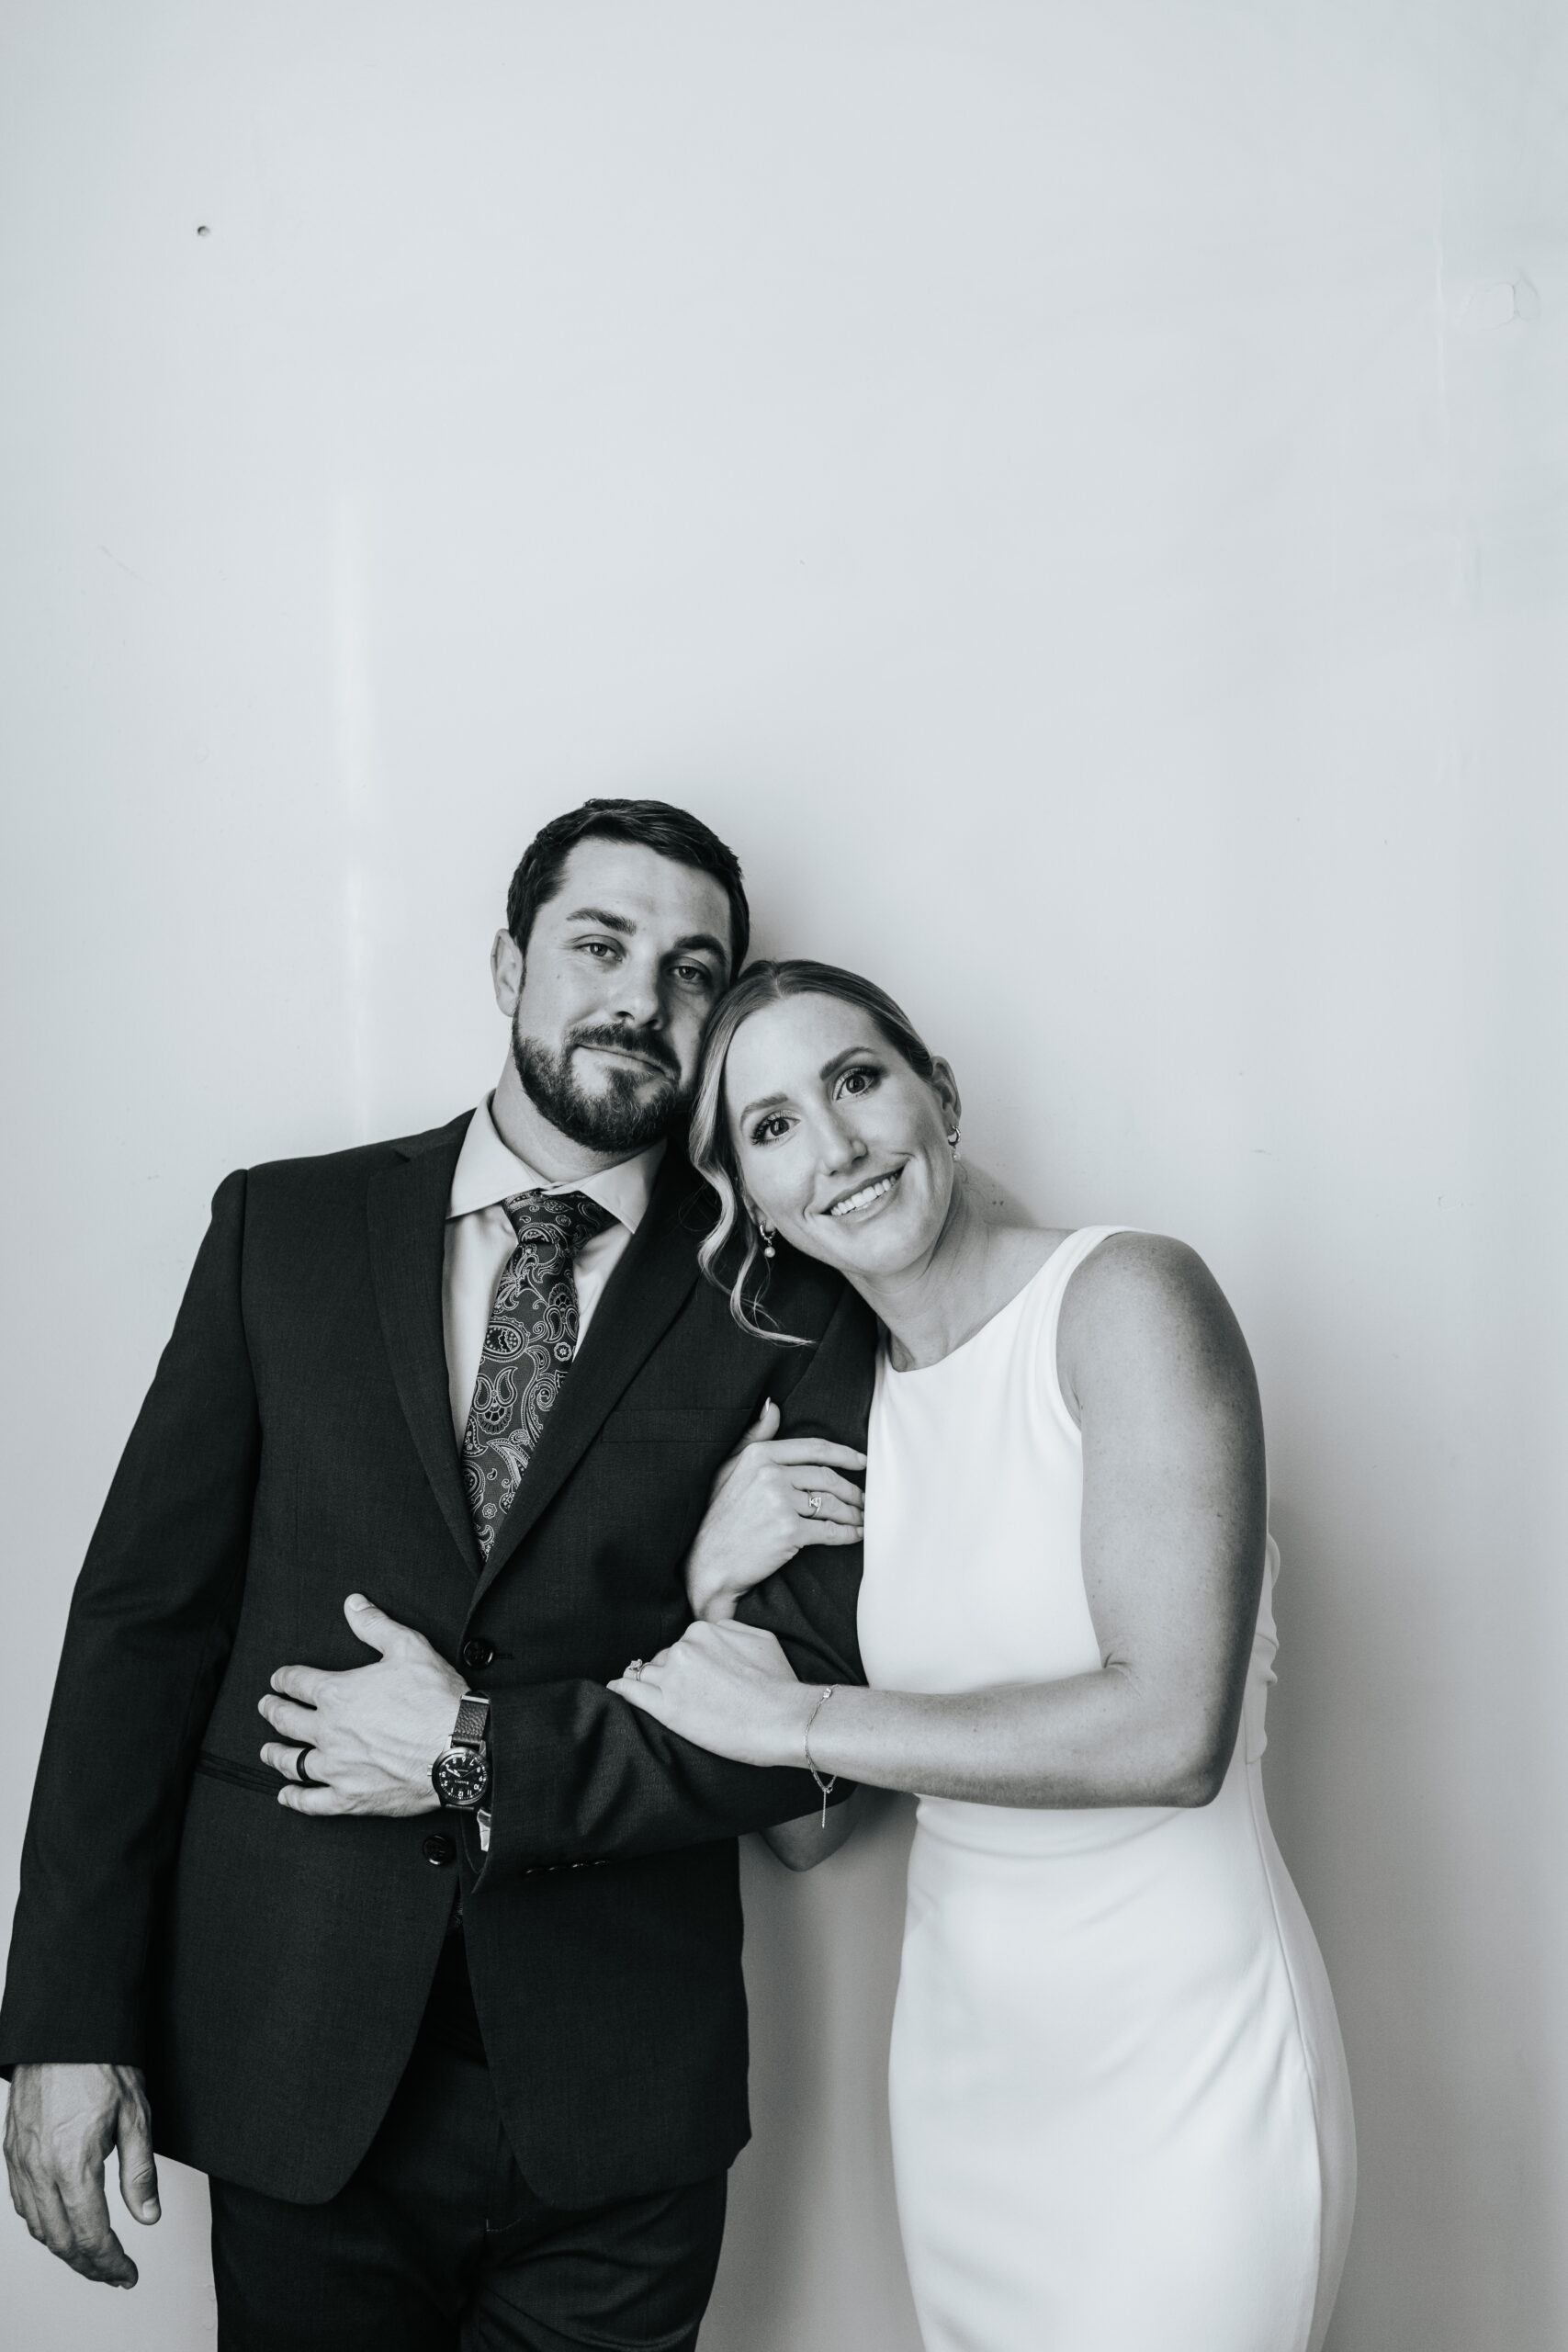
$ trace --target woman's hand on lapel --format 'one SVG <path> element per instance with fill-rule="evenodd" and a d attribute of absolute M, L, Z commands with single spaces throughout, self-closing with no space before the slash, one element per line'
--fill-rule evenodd
<path fill-rule="evenodd" d="M 739 1598 L 793 1558 L 804 1546 L 856 1544 L 863 1535 L 863 1495 L 853 1480 L 865 1475 L 866 1456 L 853 1449 L 815 1437 L 779 1440 L 781 1417 L 778 1406 L 770 1398 L 716 1476 L 710 1501 L 686 1561 L 687 1595 L 694 1615 L 715 1623 L 731 1620 Z"/>
<path fill-rule="evenodd" d="M 373 1664 L 340 1672 L 293 1664 L 278 1668 L 258 1709 L 282 1738 L 261 1747 L 262 1760 L 284 1778 L 278 1803 L 301 1814 L 408 1816 L 438 1808 L 431 1768 L 448 1745 L 467 1682 L 420 1633 L 395 1621 L 361 1595 L 352 1594 L 344 1603 L 344 1615 L 357 1639 L 380 1654 Z M 309 1781 L 301 1785 L 296 1766 L 306 1749 Z"/>
<path fill-rule="evenodd" d="M 773 1634 L 733 1620 L 716 1623 L 698 1621 L 676 1643 L 641 1665 L 640 1675 L 625 1674 L 607 1684 L 610 1690 L 698 1747 L 737 1761 L 758 1766 L 803 1767 L 806 1724 L 819 1693 L 798 1681 Z"/>

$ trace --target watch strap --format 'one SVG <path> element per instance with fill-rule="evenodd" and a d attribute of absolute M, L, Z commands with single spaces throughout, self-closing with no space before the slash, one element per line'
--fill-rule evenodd
<path fill-rule="evenodd" d="M 464 1693 L 451 1736 L 451 1746 L 482 1746 L 486 1738 L 490 1703 L 489 1697 L 470 1691 Z"/>

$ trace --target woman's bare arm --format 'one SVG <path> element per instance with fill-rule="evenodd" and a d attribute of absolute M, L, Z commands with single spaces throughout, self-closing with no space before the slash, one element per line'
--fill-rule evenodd
<path fill-rule="evenodd" d="M 821 1770 L 884 1787 L 1016 1806 L 1202 1805 L 1218 1792 L 1235 1741 L 1266 1544 L 1266 1470 L 1256 1381 L 1241 1331 L 1212 1276 L 1191 1250 L 1162 1238 L 1130 1234 L 1107 1240 L 1070 1279 L 1057 1348 L 1062 1388 L 1084 1437 L 1083 1560 L 1088 1595 L 1104 1661 L 1099 1672 L 943 1697 L 839 1687 L 811 1725 L 812 1756 Z M 784 1682 L 759 1645 L 769 1638 L 744 1625 L 697 1624 L 634 1685 L 613 1685 L 687 1737 L 746 1762 L 798 1764 L 815 1691 Z"/>
<path fill-rule="evenodd" d="M 864 1453 L 818 1438 L 777 1439 L 781 1409 L 770 1399 L 716 1476 L 709 1503 L 686 1561 L 686 1586 L 694 1615 L 717 1623 L 733 1618 L 738 1601 L 807 1545 L 847 1546 L 863 1540 Z"/>
<path fill-rule="evenodd" d="M 761 1835 L 777 1860 L 794 1872 L 808 1871 L 841 1849 L 854 1829 L 857 1808 L 858 1790 L 840 1803 L 828 1806 L 825 1818 L 820 1809 L 791 1821 L 765 1828 Z"/>

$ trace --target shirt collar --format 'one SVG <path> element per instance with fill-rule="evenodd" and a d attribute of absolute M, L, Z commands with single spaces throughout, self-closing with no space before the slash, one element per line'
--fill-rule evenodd
<path fill-rule="evenodd" d="M 447 1219 L 463 1216 L 499 1203 L 517 1193 L 536 1191 L 555 1193 L 577 1191 L 603 1206 L 635 1234 L 646 1212 L 665 1148 L 662 1139 L 631 1159 L 594 1174 L 550 1183 L 511 1149 L 499 1136 L 488 1097 L 478 1105 L 465 1136 L 455 1168 L 447 1208 Z"/>

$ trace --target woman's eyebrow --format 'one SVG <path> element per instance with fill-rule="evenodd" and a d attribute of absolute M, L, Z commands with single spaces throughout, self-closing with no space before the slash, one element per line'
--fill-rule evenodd
<path fill-rule="evenodd" d="M 871 1049 L 863 1044 L 845 1048 L 822 1065 L 818 1072 L 819 1080 L 829 1080 L 842 1066 L 864 1059 Z M 749 1119 L 754 1113 L 780 1106 L 790 1101 L 787 1093 L 779 1092 L 753 1100 L 739 1115 L 742 1121 Z"/>

